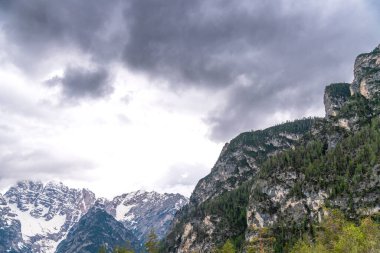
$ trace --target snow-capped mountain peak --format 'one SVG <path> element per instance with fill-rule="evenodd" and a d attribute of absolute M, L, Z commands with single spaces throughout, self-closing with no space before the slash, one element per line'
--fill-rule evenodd
<path fill-rule="evenodd" d="M 7 211 L 8 223 L 12 220 L 17 220 L 20 224 L 20 231 L 23 239 L 23 243 L 30 244 L 32 252 L 36 252 L 47 253 L 54 252 L 57 245 L 66 235 L 69 230 L 88 210 L 95 202 L 95 194 L 90 191 L 83 189 L 72 189 L 58 182 L 50 182 L 43 184 L 42 182 L 28 181 L 17 182 L 16 186 L 11 187 L 4 195 L 2 202 L 7 201 Z"/>

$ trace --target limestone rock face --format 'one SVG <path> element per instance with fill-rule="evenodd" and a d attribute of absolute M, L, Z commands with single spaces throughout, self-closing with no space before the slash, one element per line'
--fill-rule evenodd
<path fill-rule="evenodd" d="M 351 93 L 354 94 L 359 93 L 366 98 L 369 99 L 379 95 L 380 87 L 380 45 L 375 48 L 372 52 L 359 55 L 356 59 L 354 69 L 354 80 L 351 86 Z"/>

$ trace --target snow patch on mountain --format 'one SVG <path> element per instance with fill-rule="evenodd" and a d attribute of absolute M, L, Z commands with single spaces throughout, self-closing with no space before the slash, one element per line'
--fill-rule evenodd
<path fill-rule="evenodd" d="M 126 216 L 132 208 L 133 207 L 137 205 L 127 205 L 121 204 L 116 207 L 116 216 L 115 218 L 120 221 L 120 220 L 124 220 L 128 218 Z M 130 215 L 127 216 L 130 217 Z"/>
<path fill-rule="evenodd" d="M 60 231 L 66 220 L 66 215 L 57 215 L 52 218 L 48 220 L 42 217 L 37 218 L 32 216 L 29 212 L 18 209 L 15 204 L 9 204 L 12 213 L 16 214 L 15 218 L 19 220 L 22 224 L 21 229 L 22 235 L 24 240 L 28 240 L 31 237 L 38 235 L 42 235 L 56 233 Z"/>

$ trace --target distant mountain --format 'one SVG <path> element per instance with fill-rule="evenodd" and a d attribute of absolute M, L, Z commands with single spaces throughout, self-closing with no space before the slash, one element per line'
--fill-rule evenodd
<path fill-rule="evenodd" d="M 186 198 L 178 194 L 161 194 L 154 192 L 147 192 L 139 191 L 115 197 L 112 201 L 105 199 L 96 199 L 95 194 L 88 189 L 72 189 L 60 183 L 50 182 L 46 184 L 32 181 L 23 181 L 10 188 L 4 195 L 0 195 L 0 252 L 39 253 L 53 253 L 61 241 L 65 239 L 70 229 L 97 203 L 103 203 L 103 208 L 113 217 L 122 222 L 126 229 L 132 232 L 137 239 L 143 241 L 150 228 L 154 228 L 160 237 L 165 236 L 175 214 L 180 208 L 188 202 Z"/>
<path fill-rule="evenodd" d="M 91 191 L 84 189 L 80 190 L 76 189 L 71 189 L 61 183 L 54 183 L 50 182 L 45 185 L 40 182 L 24 181 L 9 189 L 5 194 L 3 198 L 3 207 L 4 217 L 2 214 L 2 220 L 6 220 L 6 224 L 10 224 L 14 231 L 20 232 L 21 237 L 17 236 L 18 240 L 14 239 L 17 245 L 25 244 L 29 246 L 33 252 L 40 252 L 42 253 L 53 252 L 58 244 L 66 235 L 69 230 L 89 209 L 95 202 L 95 196 Z M 2 238 L 10 238 L 15 236 L 8 235 Z"/>
<path fill-rule="evenodd" d="M 117 246 L 124 246 L 122 247 L 130 246 L 135 252 L 139 252 L 141 247 L 140 243 L 133 233 L 124 227 L 124 225 L 116 220 L 103 209 L 95 206 L 88 211 L 71 229 L 67 236 L 67 238 L 60 243 L 57 248 L 56 253 L 97 253 L 102 245 L 110 252 Z"/>

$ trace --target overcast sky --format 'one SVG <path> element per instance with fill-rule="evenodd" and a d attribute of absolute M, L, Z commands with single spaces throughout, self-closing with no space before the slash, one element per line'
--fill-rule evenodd
<path fill-rule="evenodd" d="M 197 181 L 208 173 L 215 162 L 224 143 L 243 131 L 262 128 L 291 119 L 325 114 L 322 102 L 324 85 L 334 82 L 351 82 L 354 59 L 360 53 L 370 51 L 380 43 L 380 4 L 374 0 L 280 0 L 276 1 L 250 0 L 231 1 L 227 0 L 193 1 L 175 0 L 32 0 L 0 0 L 0 188 L 2 192 L 17 180 L 58 180 L 75 187 L 88 187 L 98 195 L 108 197 L 138 189 L 155 190 L 161 192 L 179 192 L 189 196 Z"/>

